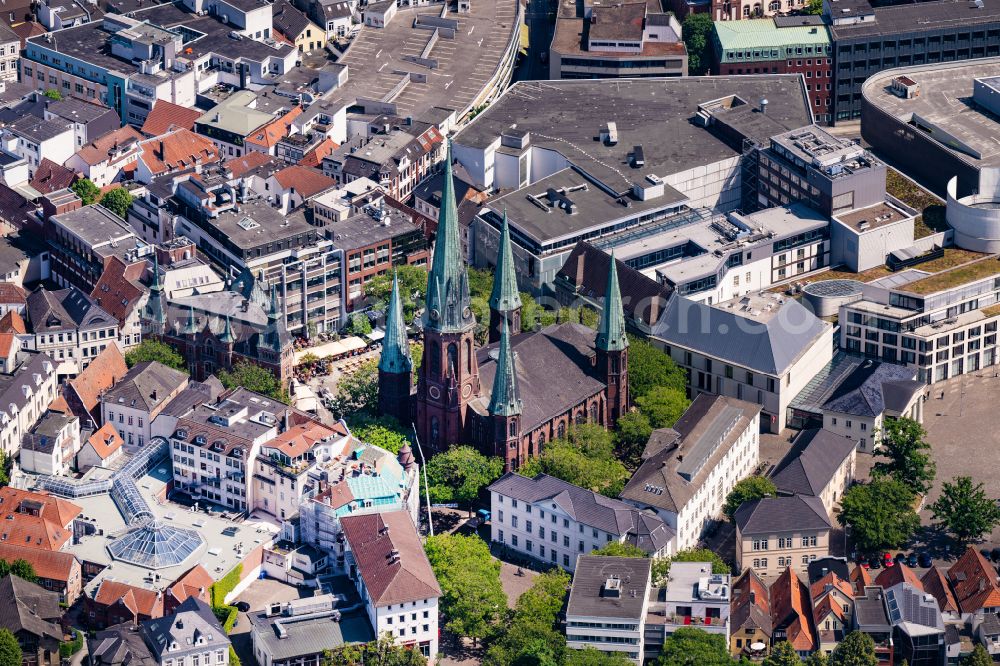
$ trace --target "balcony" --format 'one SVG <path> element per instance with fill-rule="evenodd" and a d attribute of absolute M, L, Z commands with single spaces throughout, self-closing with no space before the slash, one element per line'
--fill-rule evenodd
<path fill-rule="evenodd" d="M 666 624 L 677 626 L 689 626 L 698 627 L 707 626 L 722 627 L 726 626 L 728 622 L 728 618 L 717 618 L 670 614 L 666 615 Z"/>

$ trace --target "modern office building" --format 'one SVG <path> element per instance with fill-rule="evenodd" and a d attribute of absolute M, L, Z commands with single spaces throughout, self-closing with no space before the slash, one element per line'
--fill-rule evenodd
<path fill-rule="evenodd" d="M 715 21 L 713 40 L 715 60 L 712 72 L 723 75 L 798 73 L 803 75 L 816 123 L 825 123 L 831 120 L 831 102 L 833 53 L 828 30 L 820 16 L 790 16 L 759 19 Z M 750 3 L 744 3 L 742 9 L 749 11 Z"/>

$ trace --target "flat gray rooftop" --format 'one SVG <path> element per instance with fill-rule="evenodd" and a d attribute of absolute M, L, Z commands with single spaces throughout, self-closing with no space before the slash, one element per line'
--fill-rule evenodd
<path fill-rule="evenodd" d="M 231 209 L 206 222 L 223 232 L 234 244 L 243 249 L 248 249 L 264 244 L 280 241 L 304 233 L 314 232 L 318 230 L 306 221 L 303 212 L 297 211 L 283 216 L 278 209 L 271 207 L 264 199 L 240 205 L 239 213 Z"/>
<path fill-rule="evenodd" d="M 800 75 L 757 75 L 578 81 L 518 82 L 454 138 L 455 144 L 483 149 L 513 127 L 530 133 L 530 145 L 554 150 L 616 191 L 624 191 L 650 173 L 663 177 L 739 155 L 739 151 L 716 134 L 693 123 L 700 104 L 737 94 L 746 104 L 718 115 L 750 136 L 766 141 L 774 134 L 812 124 L 812 118 Z M 595 140 L 607 122 L 616 122 L 619 142 L 614 147 Z M 642 146 L 645 165 L 640 169 L 630 168 L 629 156 L 634 146 Z M 755 105 L 764 96 L 769 101 L 766 114 L 758 113 Z"/>
<path fill-rule="evenodd" d="M 873 8 L 864 0 L 833 0 L 832 7 L 837 16 L 842 15 L 841 8 L 850 9 L 845 15 L 874 13 L 876 20 L 847 25 L 831 25 L 830 30 L 835 41 L 870 38 L 880 36 L 895 38 L 902 33 L 916 33 L 954 30 L 959 27 L 968 28 L 977 25 L 1000 22 L 1000 0 L 982 0 L 983 8 L 978 8 L 966 0 L 943 0 L 918 2 Z"/>
<path fill-rule="evenodd" d="M 426 83 L 410 82 L 402 92 L 392 100 L 397 106 L 396 115 L 420 118 L 435 106 L 446 106 L 460 113 L 474 102 L 495 73 L 510 39 L 517 39 L 516 4 L 513 0 L 477 0 L 471 3 L 472 11 L 466 14 L 449 13 L 448 19 L 459 21 L 455 39 L 440 38 L 427 57 L 438 61 L 437 69 L 431 69 L 404 59 L 405 56 L 420 57 L 434 31 L 413 27 L 417 15 L 439 16 L 439 5 L 399 9 L 396 15 L 384 29 L 363 27 L 339 63 L 349 67 L 349 82 L 332 94 L 337 97 L 381 100 L 393 90 L 407 71 L 428 76 Z"/>
<path fill-rule="evenodd" d="M 1000 129 L 996 116 L 979 108 L 973 101 L 974 79 L 1000 76 L 1000 58 L 993 57 L 956 62 L 885 70 L 874 75 L 863 84 L 862 91 L 866 99 L 879 108 L 904 123 L 909 123 L 914 116 L 954 137 L 980 154 L 979 158 L 938 141 L 940 147 L 949 151 L 956 157 L 979 168 L 986 166 L 1000 166 L 1000 144 L 996 139 Z M 912 99 L 904 99 L 890 92 L 892 79 L 904 74 L 920 85 L 920 95 Z M 918 6 L 938 3 L 920 3 Z"/>

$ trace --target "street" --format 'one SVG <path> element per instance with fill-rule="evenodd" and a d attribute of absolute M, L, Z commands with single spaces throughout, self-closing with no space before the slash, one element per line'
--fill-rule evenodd
<path fill-rule="evenodd" d="M 548 53 L 554 30 L 554 22 L 549 19 L 550 14 L 554 15 L 555 5 L 551 0 L 528 0 L 525 12 L 525 22 L 528 27 L 529 35 L 528 51 L 516 68 L 513 77 L 515 81 L 548 80 L 548 64 L 541 61 L 541 53 Z"/>

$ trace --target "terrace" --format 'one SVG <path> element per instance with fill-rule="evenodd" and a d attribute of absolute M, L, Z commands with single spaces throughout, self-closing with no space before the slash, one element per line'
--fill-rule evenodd
<path fill-rule="evenodd" d="M 947 290 L 961 285 L 975 282 L 996 275 L 1000 275 L 1000 261 L 996 256 L 970 262 L 949 270 L 941 272 L 905 285 L 905 291 L 916 294 L 925 295 Z"/>

